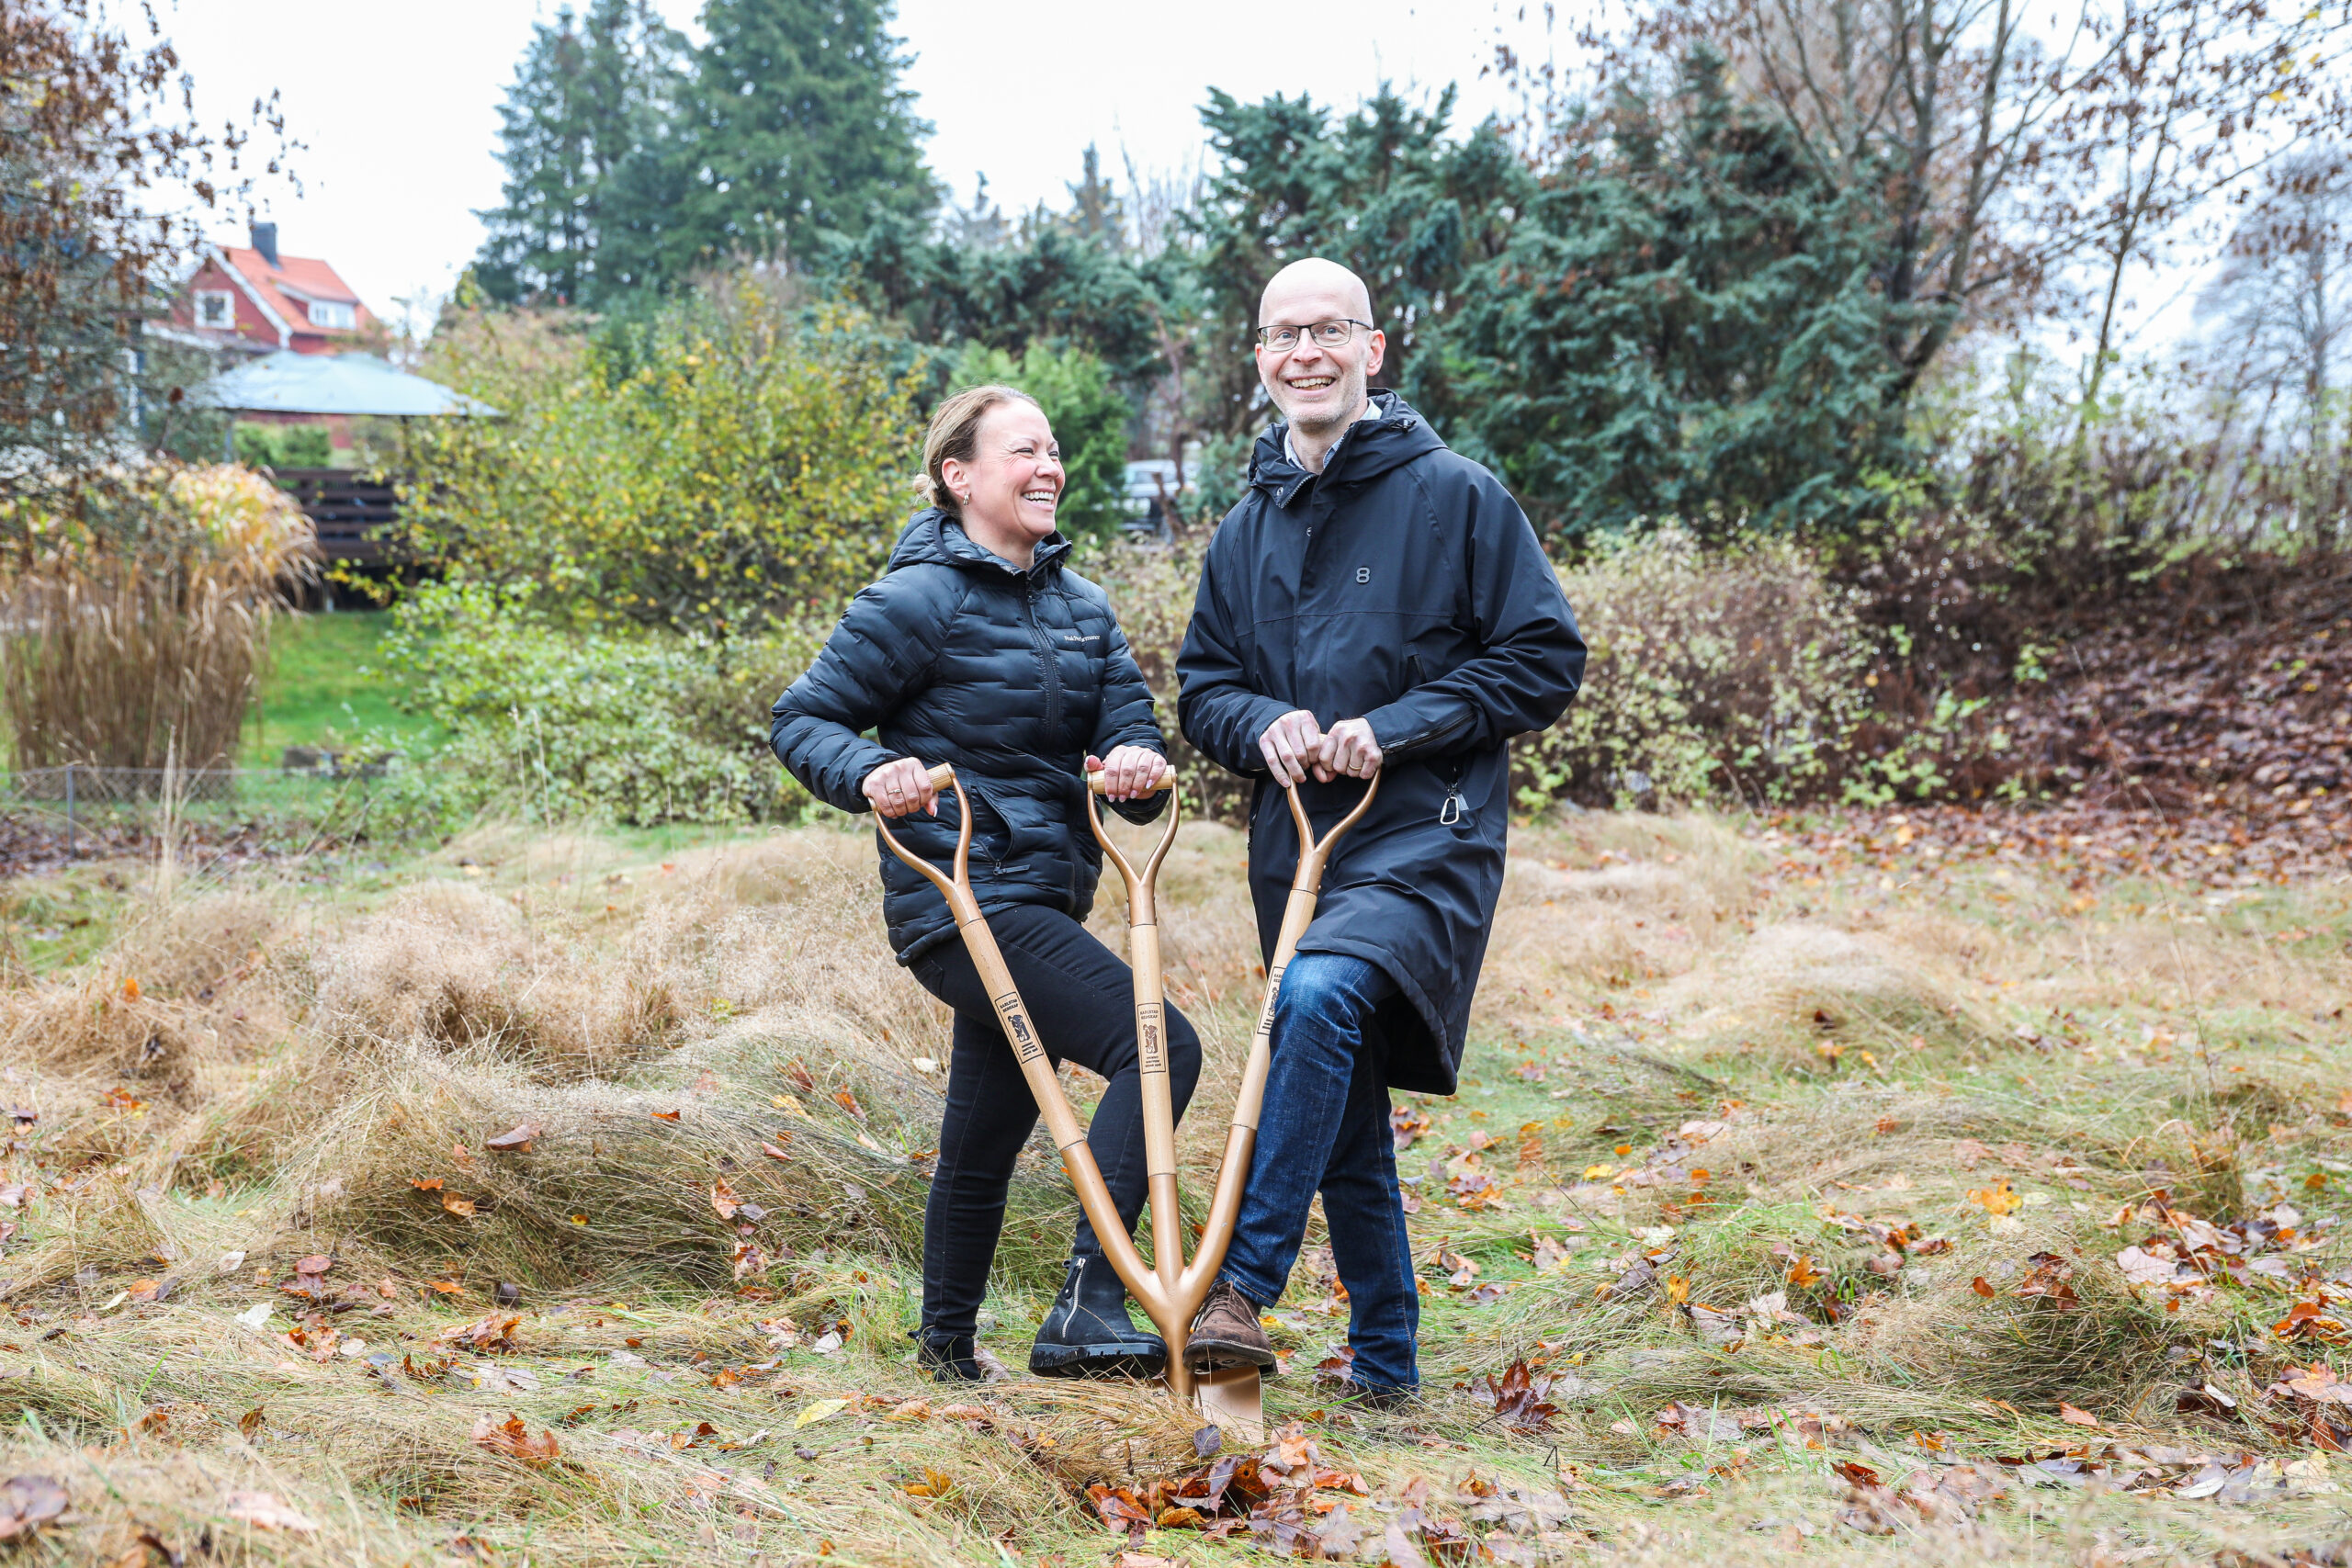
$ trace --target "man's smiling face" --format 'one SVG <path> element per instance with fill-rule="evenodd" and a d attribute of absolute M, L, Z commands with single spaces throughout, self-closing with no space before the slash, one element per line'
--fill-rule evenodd
<path fill-rule="evenodd" d="M 1274 404 L 1296 432 L 1334 432 L 1356 418 L 1364 409 L 1370 377 L 1379 371 L 1385 352 L 1385 334 L 1358 324 L 1345 344 L 1325 347 L 1303 331 L 1295 348 L 1282 353 L 1260 344 L 1255 352 L 1261 377 Z M 1295 263 L 1280 272 L 1261 298 L 1259 327 L 1291 326 L 1304 329 L 1329 321 L 1373 321 L 1368 293 L 1359 278 L 1336 264 L 1317 260 Z"/>

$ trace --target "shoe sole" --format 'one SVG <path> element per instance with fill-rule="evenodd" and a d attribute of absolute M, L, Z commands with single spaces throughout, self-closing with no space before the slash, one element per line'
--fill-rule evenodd
<path fill-rule="evenodd" d="M 1194 1338 L 1187 1343 L 1185 1358 L 1188 1370 L 1197 1374 L 1219 1371 L 1242 1367 L 1253 1367 L 1269 1376 L 1274 1372 L 1278 1362 L 1272 1351 L 1227 1341 Z"/>
<path fill-rule="evenodd" d="M 1165 1349 L 1155 1352 L 1119 1343 L 1033 1348 L 1028 1365 L 1033 1376 L 1061 1378 L 1148 1378 L 1159 1376 L 1165 1368 Z"/>

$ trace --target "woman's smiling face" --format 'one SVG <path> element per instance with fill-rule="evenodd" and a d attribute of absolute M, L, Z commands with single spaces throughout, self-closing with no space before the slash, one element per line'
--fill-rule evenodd
<path fill-rule="evenodd" d="M 948 458 L 941 469 L 951 491 L 957 495 L 961 519 L 968 536 L 992 552 L 1024 568 L 1032 560 L 1035 546 L 1054 532 L 1059 496 L 1067 479 L 1048 423 L 1041 409 L 1024 400 L 1008 400 L 989 410 L 976 433 L 973 457 L 968 461 Z"/>

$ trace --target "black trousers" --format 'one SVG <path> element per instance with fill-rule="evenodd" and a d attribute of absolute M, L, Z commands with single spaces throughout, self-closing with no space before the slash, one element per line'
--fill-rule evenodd
<path fill-rule="evenodd" d="M 925 1218 L 921 1336 L 931 1339 L 972 1335 L 986 1291 L 1017 1156 L 1041 1115 L 985 989 L 960 938 L 935 946 L 910 966 L 919 983 L 956 1011 L 944 1112 Z M 1073 1061 L 1107 1079 L 1086 1140 L 1130 1234 L 1147 1198 L 1148 1179 L 1131 973 L 1127 964 L 1064 913 L 1018 905 L 989 914 L 989 924 L 1050 1060 Z M 1171 1006 L 1164 1011 L 1171 1100 L 1180 1120 L 1195 1087 L 1202 1060 L 1197 1032 Z M 1100 1256 L 1101 1245 L 1082 1214 L 1073 1237 L 1072 1253 Z"/>

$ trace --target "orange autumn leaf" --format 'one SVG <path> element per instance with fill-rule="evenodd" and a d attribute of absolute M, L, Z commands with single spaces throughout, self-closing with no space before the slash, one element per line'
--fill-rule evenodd
<path fill-rule="evenodd" d="M 487 1414 L 477 1420 L 471 1440 L 491 1451 L 537 1468 L 553 1462 L 559 1455 L 559 1445 L 551 1431 L 544 1431 L 540 1438 L 533 1439 L 518 1416 L 511 1414 L 503 1423 L 494 1424 Z"/>
<path fill-rule="evenodd" d="M 1787 1276 L 1787 1283 L 1796 1288 L 1808 1288 L 1819 1282 L 1824 1276 L 1815 1268 L 1809 1257 L 1800 1255 L 1791 1263 Z"/>
<path fill-rule="evenodd" d="M 741 1205 L 740 1200 L 723 1178 L 716 1180 L 711 1190 L 712 1206 L 721 1219 L 732 1219 Z"/>
<path fill-rule="evenodd" d="M 2062 1402 L 2059 1406 L 2060 1417 L 2067 1423 L 2098 1429 L 2102 1425 L 2095 1416 L 2073 1404 Z"/>
<path fill-rule="evenodd" d="M 439 1177 L 428 1179 L 411 1179 L 411 1185 L 415 1189 L 427 1191 L 438 1191 L 443 1189 L 444 1179 Z"/>
<path fill-rule="evenodd" d="M 681 1112 L 675 1110 L 664 1111 L 653 1111 L 650 1113 L 653 1119 L 674 1122 L 680 1120 Z"/>
<path fill-rule="evenodd" d="M 543 1134 L 536 1122 L 526 1121 L 505 1133 L 486 1140 L 483 1147 L 493 1152 L 529 1152 L 532 1142 Z"/>
<path fill-rule="evenodd" d="M 831 1098 L 840 1107 L 852 1115 L 861 1120 L 865 1119 L 865 1113 L 854 1095 L 849 1089 L 835 1090 Z"/>
<path fill-rule="evenodd" d="M 1980 1275 L 1973 1280 L 1971 1289 L 1981 1297 L 1988 1299 L 1996 1298 L 1999 1292 Z"/>
<path fill-rule="evenodd" d="M 442 1199 L 442 1205 L 446 1211 L 461 1217 L 472 1218 L 477 1214 L 476 1206 L 472 1201 L 462 1197 L 445 1193 Z"/>
<path fill-rule="evenodd" d="M 769 1157 L 781 1161 L 787 1161 L 791 1157 L 777 1143 L 763 1142 L 761 1145 L 763 1153 Z M 789 1134 L 779 1134 L 779 1141 L 788 1141 Z"/>
<path fill-rule="evenodd" d="M 136 1001 L 141 999 L 141 990 L 140 983 L 135 977 L 126 976 L 122 983 L 121 995 L 126 1001 Z"/>
<path fill-rule="evenodd" d="M 1997 1217 L 2010 1214 L 2022 1206 L 2024 1199 L 2014 1190 L 2007 1179 L 2003 1177 L 1985 1188 L 1971 1190 L 1966 1194 L 1969 1201 L 1981 1206 L 1990 1214 Z"/>

